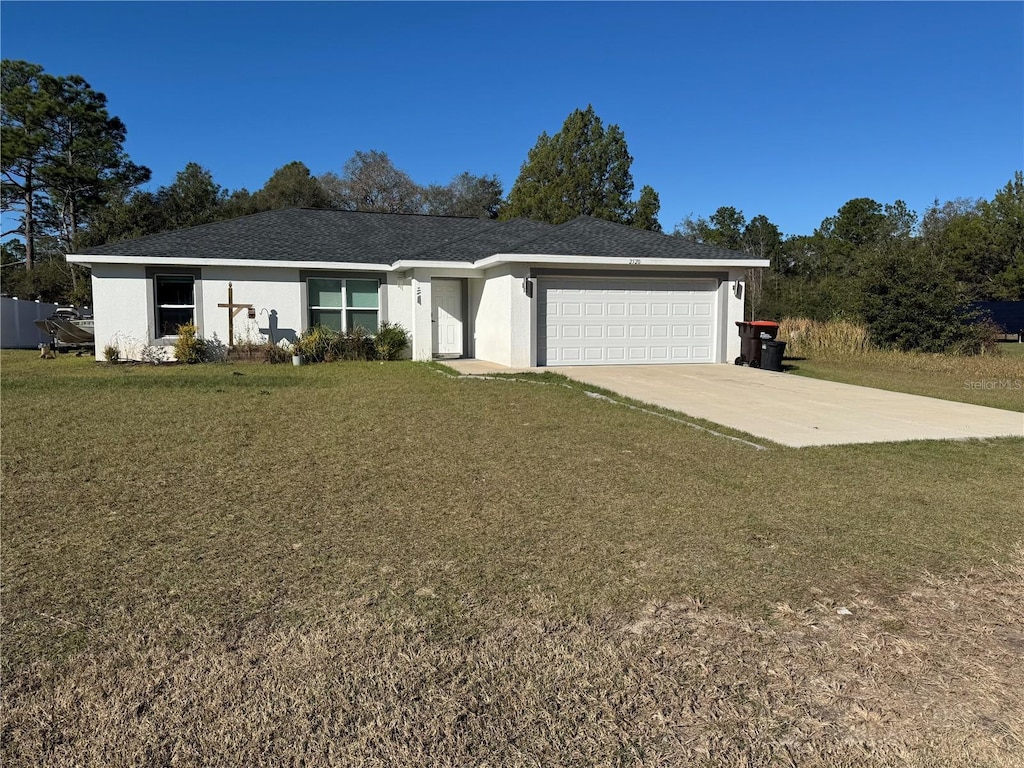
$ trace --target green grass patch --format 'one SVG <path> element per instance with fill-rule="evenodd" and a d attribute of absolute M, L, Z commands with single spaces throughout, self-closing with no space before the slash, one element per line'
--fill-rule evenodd
<path fill-rule="evenodd" d="M 235 655 L 303 665 L 302 642 L 318 636 L 316 706 L 338 722 L 354 698 L 344 670 L 368 661 L 350 648 L 381 648 L 371 664 L 405 669 L 405 677 L 373 695 L 414 719 L 440 683 L 458 672 L 453 660 L 470 658 L 481 679 L 468 687 L 476 710 L 444 709 L 453 719 L 501 715 L 501 702 L 575 725 L 550 735 L 553 760 L 576 732 L 590 727 L 593 699 L 568 696 L 564 711 L 551 704 L 588 674 L 579 654 L 594 652 L 601 685 L 642 684 L 649 649 L 620 646 L 616 628 L 654 605 L 700 605 L 749 622 L 769 618 L 775 607 L 890 600 L 926 573 L 953 574 L 1009 557 L 1022 535 L 1016 467 L 1024 440 L 938 441 L 759 451 L 721 437 L 586 396 L 574 388 L 443 377 L 428 364 L 343 363 L 301 367 L 260 365 L 114 366 L 68 357 L 46 362 L 29 353 L 2 353 L 3 665 L 15 713 L 61 690 L 62 671 L 85 675 L 74 684 L 88 687 L 89 665 L 101 658 L 107 679 L 159 680 L 154 664 L 175 670 L 210 653 L 209 676 Z M 653 746 L 611 704 L 615 733 L 582 750 L 576 764 L 611 763 Z M 488 693 L 504 666 L 537 675 L 533 704 Z M 483 741 L 444 753 L 394 753 L 392 764 L 469 760 Z M 20 754 L 60 756 L 19 725 Z M 380 722 L 367 746 L 401 743 L 401 731 Z M 70 692 L 60 731 L 86 715 Z M 531 648 L 540 636 L 541 657 L 510 656 L 510 648 Z M 279 695 L 304 698 L 288 675 Z M 737 744 L 755 744 L 762 735 L 736 731 Z M 137 738 L 167 747 L 167 739 L 147 730 Z M 278 726 L 256 723 L 259 739 Z M 559 658 L 573 658 L 572 670 L 558 670 Z M 158 751 L 150 764 L 179 758 Z M 259 639 L 282 644 L 276 656 Z M 680 655 L 677 682 L 689 675 Z"/>
<path fill-rule="evenodd" d="M 1024 357 L 1024 343 L 1012 341 L 998 343 L 995 349 L 999 354 L 1011 357 Z"/>
<path fill-rule="evenodd" d="M 50 621 L 33 614 L 39 604 L 76 625 L 113 603 L 147 613 L 184 600 L 190 610 L 222 619 L 245 618 L 271 607 L 315 612 L 326 594 L 352 599 L 373 591 L 402 602 L 422 586 L 512 609 L 537 591 L 553 595 L 567 610 L 585 613 L 695 595 L 729 608 L 750 608 L 870 587 L 889 590 L 920 569 L 959 569 L 998 555 L 1021 531 L 1011 467 L 1023 441 L 925 442 L 757 452 L 745 446 L 588 397 L 571 388 L 444 378 L 425 366 L 408 363 L 316 366 L 107 366 L 69 357 L 49 362 L 17 354 L 3 356 L 3 485 L 7 614 L 28 620 L 7 639 L 12 655 L 23 641 L 36 650 L 50 640 Z"/>
<path fill-rule="evenodd" d="M 786 359 L 785 368 L 796 374 L 845 383 L 1024 412 L 1024 355 L 1016 351 L 1024 345 L 998 345 L 998 354 L 959 356 L 888 351 L 867 351 L 853 355 L 817 355 L 804 359 Z"/>

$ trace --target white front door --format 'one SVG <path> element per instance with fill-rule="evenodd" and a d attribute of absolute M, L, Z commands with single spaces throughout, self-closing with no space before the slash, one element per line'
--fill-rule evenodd
<path fill-rule="evenodd" d="M 433 355 L 438 356 L 463 356 L 463 317 L 462 284 L 461 280 L 445 279 L 433 279 L 431 283 L 433 343 Z"/>

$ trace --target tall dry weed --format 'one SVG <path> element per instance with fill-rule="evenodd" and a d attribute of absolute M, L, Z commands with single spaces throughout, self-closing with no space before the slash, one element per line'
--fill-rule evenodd
<path fill-rule="evenodd" d="M 846 320 L 819 321 L 806 318 L 785 318 L 780 322 L 779 339 L 787 342 L 786 355 L 794 357 L 842 357 L 859 356 L 873 349 L 868 330 L 865 326 Z"/>

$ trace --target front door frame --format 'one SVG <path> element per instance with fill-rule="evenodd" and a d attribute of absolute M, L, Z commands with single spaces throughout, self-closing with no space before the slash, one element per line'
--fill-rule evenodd
<path fill-rule="evenodd" d="M 450 359 L 465 358 L 469 356 L 468 283 L 465 278 L 436 277 L 431 279 L 431 353 L 433 358 L 441 357 Z M 457 353 L 443 353 L 438 350 L 439 342 L 436 293 L 437 283 L 442 282 L 457 283 L 460 306 L 461 344 L 461 350 Z"/>

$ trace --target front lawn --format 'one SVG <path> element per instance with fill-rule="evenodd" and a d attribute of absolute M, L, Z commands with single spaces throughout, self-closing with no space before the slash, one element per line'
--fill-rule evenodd
<path fill-rule="evenodd" d="M 999 355 L 954 356 L 884 351 L 868 351 L 860 354 L 822 355 L 809 358 L 786 359 L 784 368 L 796 374 L 840 382 L 981 405 L 1009 410 L 1024 411 L 1024 344 L 998 344 Z"/>
<path fill-rule="evenodd" d="M 927 442 L 763 451 L 553 385 L 449 378 L 427 364 L 111 366 L 66 356 L 47 362 L 30 353 L 2 353 L 3 748 L 5 765 L 305 764 L 310 765 L 772 765 L 1009 764 L 1023 754 L 1019 693 L 1024 680 L 1012 642 L 1024 634 L 1014 602 L 1022 598 L 1018 464 L 1024 440 Z"/>

